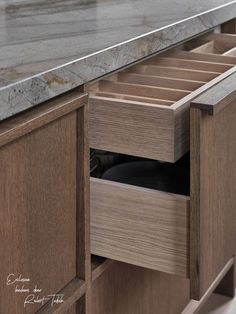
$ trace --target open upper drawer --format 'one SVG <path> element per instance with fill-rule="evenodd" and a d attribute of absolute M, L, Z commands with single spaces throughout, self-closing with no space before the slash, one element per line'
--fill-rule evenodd
<path fill-rule="evenodd" d="M 89 87 L 90 97 L 90 147 L 104 150 L 165 161 L 174 162 L 189 150 L 189 105 L 191 100 L 218 82 L 223 75 L 228 75 L 236 64 L 236 59 L 233 55 L 233 50 L 236 45 L 236 35 L 210 34 L 168 51 L 141 62 L 102 80 L 95 82 Z M 199 49 L 206 44 L 209 49 Z M 216 46 L 222 48 L 216 51 Z M 227 54 L 228 49 L 232 52 Z"/>

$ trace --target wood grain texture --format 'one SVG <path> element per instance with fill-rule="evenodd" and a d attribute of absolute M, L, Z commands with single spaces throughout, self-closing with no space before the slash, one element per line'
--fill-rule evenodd
<path fill-rule="evenodd" d="M 161 66 L 176 67 L 185 69 L 189 69 L 206 71 L 218 72 L 222 73 L 226 71 L 232 67 L 232 65 L 223 64 L 219 63 L 216 63 L 208 61 L 193 60 L 163 57 L 157 57 L 146 61 L 145 64 L 159 65 Z"/>
<path fill-rule="evenodd" d="M 40 309 L 41 312 L 72 313 L 76 311 L 75 303 L 85 291 L 85 283 L 75 277 L 82 277 L 90 282 L 90 272 L 89 261 L 90 255 L 89 236 L 88 181 L 87 104 L 87 96 L 77 92 L 72 93 L 53 100 L 11 119 L 7 120 L 0 125 L 0 164 L 1 174 L 0 197 L 1 202 L 0 221 L 2 226 L 0 235 L 2 244 L 0 251 L 2 260 L 0 276 L 1 280 L 0 288 L 1 294 L 0 313 L 34 313 L 46 302 L 23 306 L 27 293 L 14 293 L 14 286 L 5 286 L 8 274 L 13 273 L 17 276 L 22 276 L 30 279 L 29 287 L 31 292 L 36 286 L 43 291 L 37 294 L 41 297 L 61 292 L 66 300 L 60 305 Z"/>
<path fill-rule="evenodd" d="M 178 160 L 182 156 L 188 151 L 190 146 L 190 114 L 189 110 L 190 106 L 190 103 L 194 102 L 197 97 L 201 98 L 201 95 L 206 91 L 212 88 L 215 88 L 219 82 L 231 76 L 235 75 L 236 67 L 233 67 L 214 79 L 209 82 L 205 84 L 182 99 L 174 103 L 171 108 L 174 112 L 174 155 L 173 160 Z M 214 97 L 218 97 L 215 95 L 219 95 L 219 89 L 217 89 Z M 230 87 L 225 88 L 230 91 Z M 232 81 L 231 84 L 232 87 Z M 219 109 L 220 105 L 218 108 Z"/>
<path fill-rule="evenodd" d="M 115 82 L 107 81 L 103 80 L 99 82 L 99 91 L 112 92 L 136 96 L 153 98 L 166 100 L 171 101 L 176 101 L 182 98 L 188 94 L 189 94 L 189 91 L 180 90 L 155 86 L 151 86 L 131 83 Z"/>
<path fill-rule="evenodd" d="M 99 277 L 103 274 L 103 272 L 107 271 L 107 270 L 115 261 L 101 257 L 93 255 L 92 254 L 91 265 L 92 277 L 92 281 L 96 280 Z"/>
<path fill-rule="evenodd" d="M 71 309 L 78 299 L 79 300 L 85 293 L 86 289 L 86 285 L 84 281 L 79 279 L 74 279 L 60 291 L 59 290 L 58 294 L 63 295 L 63 303 L 52 306 L 51 300 L 36 313 L 38 314 L 63 314 L 68 312 L 69 313 L 75 310 Z"/>
<path fill-rule="evenodd" d="M 228 48 L 233 48 L 236 44 L 236 35 L 234 34 L 211 33 L 207 35 L 206 34 L 205 38 L 216 42 L 221 44 L 223 46 L 225 45 L 228 51 Z"/>
<path fill-rule="evenodd" d="M 76 311 L 76 307 L 74 304 L 71 308 L 70 306 L 70 309 L 63 312 L 65 313 L 62 314 L 78 314 Z M 83 296 L 79 299 L 81 300 L 83 297 Z"/>
<path fill-rule="evenodd" d="M 191 50 L 198 49 L 198 46 L 204 53 L 204 51 L 209 53 L 208 48 L 213 50 L 212 53 L 221 54 L 226 50 L 227 50 L 233 47 L 236 43 L 236 39 L 235 35 L 216 32 L 209 32 L 203 35 L 204 36 L 197 37 L 185 43 L 184 42 L 184 46 L 185 50 Z M 205 50 L 204 46 L 205 44 L 205 46 L 207 50 Z"/>
<path fill-rule="evenodd" d="M 103 97 L 92 95 L 98 89 L 97 84 L 90 87 L 91 93 L 89 98 L 90 108 L 89 134 L 91 147 L 103 150 L 166 161 L 174 162 L 184 155 L 189 149 L 189 119 L 190 115 L 189 110 L 191 101 L 199 95 L 223 79 L 236 71 L 235 66 L 214 79 L 200 87 L 178 101 L 168 106 L 159 105 L 155 105 L 155 101 L 159 102 L 159 100 L 154 98 L 138 99 L 143 102 L 133 101 L 131 97 L 122 95 L 121 99 L 116 98 L 117 94 L 113 95 L 105 91 Z M 147 99 L 152 102 L 154 103 L 147 103 Z"/>
<path fill-rule="evenodd" d="M 91 250 L 92 254 L 98 255 L 140 266 L 186 277 L 188 276 L 188 236 L 189 228 L 188 224 L 189 206 L 189 201 L 188 197 L 161 192 L 127 185 L 93 178 L 91 181 Z"/>
<path fill-rule="evenodd" d="M 235 296 L 235 257 L 231 267 L 230 268 L 227 273 L 221 281 L 219 285 L 217 287 L 214 292 L 215 293 L 232 298 L 236 297 Z"/>
<path fill-rule="evenodd" d="M 159 76 L 175 78 L 189 80 L 200 81 L 204 81 L 206 82 L 216 77 L 220 74 L 219 72 L 215 72 L 207 71 L 208 70 L 204 71 L 185 69 L 172 67 L 159 66 L 151 65 L 137 65 L 126 71 L 133 73 L 136 73 L 150 75 L 155 75 Z"/>
<path fill-rule="evenodd" d="M 90 289 L 91 274 L 90 259 L 90 211 L 90 205 L 89 172 L 89 153 L 88 130 L 88 107 L 87 105 L 77 112 L 77 185 L 77 236 L 76 245 L 77 267 L 77 278 L 83 279 L 86 283 L 86 294 L 77 304 L 77 314 L 91 314 Z"/>
<path fill-rule="evenodd" d="M 174 156 L 173 160 L 177 160 L 180 158 L 186 153 L 189 151 L 190 143 L 190 119 L 189 106 L 188 102 L 184 103 L 184 100 L 182 106 L 177 107 L 174 111 Z"/>
<path fill-rule="evenodd" d="M 226 56 L 234 56 L 235 58 L 236 54 L 236 47 L 233 47 L 233 48 L 227 51 L 222 55 Z"/>
<path fill-rule="evenodd" d="M 180 51 L 168 51 L 163 55 L 169 58 L 173 57 L 174 58 L 182 59 L 187 60 L 192 60 L 201 61 L 218 63 L 222 64 L 235 65 L 236 63 L 236 57 L 226 56 L 219 55 L 215 54 L 211 54 L 197 53 L 189 51 L 184 51 L 178 50 Z"/>
<path fill-rule="evenodd" d="M 199 273 L 200 243 L 200 191 L 201 187 L 200 170 L 200 135 L 201 131 L 200 125 L 201 113 L 199 109 L 192 108 L 190 111 L 190 132 L 190 171 L 191 174 L 190 179 L 190 193 L 191 197 L 190 202 L 190 269 L 191 291 L 191 297 L 199 300 L 203 294 L 199 292 L 200 282 Z"/>
<path fill-rule="evenodd" d="M 89 157 L 88 134 L 88 108 L 89 107 L 85 106 L 77 112 L 77 219 L 77 274 L 78 278 L 86 281 L 90 281 L 91 272 L 89 267 L 90 263 L 90 221 L 89 198 Z"/>
<path fill-rule="evenodd" d="M 161 105 L 170 106 L 175 102 L 173 101 L 167 100 L 165 99 L 155 98 L 140 96 L 129 95 L 120 93 L 106 92 L 97 92 L 93 95 L 96 96 L 110 98 L 132 101 L 141 103 L 142 105 L 149 104 L 154 104 Z"/>
<path fill-rule="evenodd" d="M 126 101 L 91 96 L 89 101 L 90 117 L 89 125 L 90 139 L 90 146 L 94 148 L 137 156 L 169 161 L 174 162 L 174 122 L 173 124 L 174 115 L 173 110 L 165 106 L 158 106 L 150 104 L 144 104 Z"/>
<path fill-rule="evenodd" d="M 190 228 L 190 262 L 191 296 L 195 299 L 200 299 L 213 281 L 226 262 L 234 255 L 236 238 L 235 226 L 236 222 L 235 206 L 236 198 L 236 175 L 235 171 L 236 167 L 236 139 L 235 135 L 236 129 L 236 102 L 234 101 L 214 116 L 209 115 L 205 112 L 195 108 L 191 109 L 191 195 Z"/>
<path fill-rule="evenodd" d="M 66 114 L 83 106 L 87 101 L 87 95 L 80 93 L 77 91 L 62 96 L 49 101 L 34 109 L 29 110 L 26 112 L 3 122 L 0 125 L 0 146 L 19 138 L 24 135 L 33 131 L 52 121 L 57 119 Z"/>
<path fill-rule="evenodd" d="M 0 252 L 1 259 L 0 284 L 1 297 L 0 308 L 0 313 L 24 314 L 33 313 L 39 308 L 41 304 L 24 306 L 25 294 L 15 294 L 13 286 L 6 286 L 7 276 L 11 273 L 22 276 L 31 280 L 29 284 L 30 289 L 34 289 L 35 285 L 44 291 L 39 295 L 53 294 L 60 290 L 76 276 L 76 168 L 76 156 L 77 126 L 76 111 L 67 115 L 1 147 L 0 152 L 0 170 L 1 174 L 0 195 L 0 201 L 1 205 L 0 216 L 1 229 L 0 234 L 1 241 Z"/>
<path fill-rule="evenodd" d="M 233 19 L 227 22 L 222 24 L 221 27 L 221 32 L 224 33 L 236 34 L 236 19 Z"/>
<path fill-rule="evenodd" d="M 180 314 L 181 312 L 189 301 L 189 282 L 187 279 L 176 276 L 170 275 L 155 271 L 123 263 L 115 262 L 97 279 L 93 282 L 92 289 L 92 314 L 99 314 L 152 314 L 156 313 L 161 314 Z"/>
<path fill-rule="evenodd" d="M 211 34 L 205 36 L 204 39 L 207 40 L 207 39 L 210 41 L 198 47 L 191 51 L 199 52 L 203 52 L 213 54 L 220 54 L 223 56 L 230 56 L 235 57 L 236 55 L 235 54 L 236 38 L 235 34 L 229 34 L 213 33 L 209 33 Z"/>
<path fill-rule="evenodd" d="M 200 81 L 195 81 L 180 79 L 171 78 L 167 78 L 159 76 L 144 75 L 133 73 L 121 73 L 123 72 L 116 74 L 116 80 L 120 82 L 124 82 L 143 85 L 156 86 L 175 89 L 191 91 L 196 89 L 203 85 L 205 83 Z"/>
<path fill-rule="evenodd" d="M 236 99 L 236 73 L 232 73 L 234 74 L 230 75 L 211 88 L 207 93 L 204 93 L 192 101 L 191 106 L 193 108 L 198 108 L 207 112 L 208 114 L 213 115 L 217 114 L 222 110 L 234 100 Z"/>
<path fill-rule="evenodd" d="M 208 54 L 219 54 L 223 55 L 224 53 L 225 52 L 233 47 L 233 43 L 224 42 L 223 40 L 217 41 L 219 40 L 214 40 L 214 36 L 211 40 L 211 37 L 210 37 L 208 42 L 204 43 L 203 44 L 198 46 L 191 50 L 191 52 L 199 53 L 197 52 Z M 221 38 L 222 40 L 222 36 L 221 34 Z"/>
<path fill-rule="evenodd" d="M 104 80 L 93 82 L 88 88 L 90 95 L 90 113 L 89 130 L 90 144 L 92 148 L 165 161 L 172 162 L 176 161 L 189 151 L 190 143 L 189 119 L 190 115 L 189 108 L 192 100 L 230 74 L 235 72 L 236 58 L 205 53 L 197 53 L 186 51 L 175 50 L 162 54 L 143 61 L 108 77 Z M 216 34 L 203 36 L 190 42 L 195 46 L 210 40 L 214 44 L 216 40 L 221 45 L 235 45 L 230 42 L 229 35 Z"/>
<path fill-rule="evenodd" d="M 229 275 L 230 277 L 231 281 L 233 277 L 232 274 L 232 269 L 234 266 L 234 262 L 235 262 L 234 258 L 231 258 L 224 266 L 210 286 L 204 294 L 199 301 L 193 300 L 191 300 L 184 310 L 183 310 L 181 314 L 194 314 L 199 312 L 200 310 L 208 300 L 210 296 L 211 296 L 213 292 L 217 291 L 218 287 L 223 283 L 226 278 L 227 280 Z"/>

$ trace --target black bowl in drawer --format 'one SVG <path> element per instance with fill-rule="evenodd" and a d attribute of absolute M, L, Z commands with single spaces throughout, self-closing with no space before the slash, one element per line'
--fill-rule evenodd
<path fill-rule="evenodd" d="M 184 167 L 184 163 L 181 162 L 176 164 L 161 163 L 154 161 L 135 161 L 133 162 L 129 162 L 117 165 L 113 167 L 108 170 L 103 174 L 102 179 L 123 183 L 167 192 L 185 195 L 189 195 L 189 171 L 188 167 Z"/>

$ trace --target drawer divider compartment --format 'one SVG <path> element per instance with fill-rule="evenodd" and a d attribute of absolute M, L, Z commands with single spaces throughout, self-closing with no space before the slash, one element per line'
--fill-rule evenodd
<path fill-rule="evenodd" d="M 174 163 L 190 149 L 190 102 L 195 98 L 222 79 L 233 72 L 236 64 L 236 57 L 231 55 L 235 53 L 236 41 L 236 35 L 208 34 L 175 48 L 171 51 L 150 58 L 94 83 L 90 85 L 90 142 L 92 148 L 141 157 L 155 159 Z"/>
<path fill-rule="evenodd" d="M 177 78 L 189 80 L 194 80 L 206 82 L 211 80 L 216 77 L 220 74 L 219 72 L 203 71 L 186 69 L 175 67 L 170 67 L 151 65 L 137 65 L 133 67 L 127 72 L 135 73 L 146 74 L 155 76 L 156 74 L 159 76 Z"/>
<path fill-rule="evenodd" d="M 185 59 L 180 59 L 172 57 L 173 58 L 163 57 L 158 57 L 160 58 L 156 58 L 146 61 L 145 64 L 152 65 L 162 66 L 173 67 L 180 67 L 184 69 L 188 69 L 202 71 L 208 71 L 218 73 L 222 73 L 226 71 L 231 68 L 231 66 L 226 64 L 216 63 L 208 61 L 193 60 Z"/>
<path fill-rule="evenodd" d="M 147 75 L 135 73 L 130 73 L 126 72 L 128 73 L 118 73 L 116 79 L 119 82 L 130 83 L 144 85 L 155 86 L 174 89 L 189 91 L 189 92 L 194 90 L 202 86 L 205 82 L 201 81 L 186 80 L 178 78 L 168 78 L 160 76 L 155 75 Z"/>
<path fill-rule="evenodd" d="M 176 101 L 184 97 L 190 93 L 189 91 L 180 90 L 161 87 L 157 87 L 137 84 L 123 83 L 119 82 L 101 81 L 99 85 L 99 90 L 102 92 L 111 92 L 124 94 L 128 95 L 141 97 L 145 97 L 148 95 L 149 98 L 159 99 L 171 101 Z"/>
<path fill-rule="evenodd" d="M 187 51 L 179 50 L 181 51 L 177 51 L 173 52 L 173 51 L 165 53 L 164 56 L 168 57 L 169 58 L 176 58 L 180 59 L 189 60 L 203 61 L 224 64 L 231 66 L 232 66 L 236 65 L 236 57 L 227 56 L 223 55 L 213 54 L 208 54 L 197 52 Z"/>
<path fill-rule="evenodd" d="M 101 99 L 101 97 L 107 98 L 124 100 L 129 101 L 138 102 L 143 104 L 144 105 L 149 103 L 153 104 L 170 106 L 171 105 L 175 102 L 173 101 L 172 101 L 164 99 L 155 98 L 147 97 L 137 96 L 126 94 L 121 94 L 110 92 L 98 92 L 93 96 L 90 97 L 93 99 Z"/>

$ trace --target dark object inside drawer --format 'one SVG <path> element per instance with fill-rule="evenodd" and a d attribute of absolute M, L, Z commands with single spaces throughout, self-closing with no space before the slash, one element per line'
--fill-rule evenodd
<path fill-rule="evenodd" d="M 109 165 L 100 165 L 105 170 L 98 176 L 106 180 L 118 182 L 142 187 L 157 190 L 184 195 L 190 195 L 190 175 L 189 154 L 187 154 L 176 163 L 166 163 L 124 155 L 114 155 L 110 154 L 104 155 L 100 161 L 102 164 L 104 160 L 109 161 Z"/>

